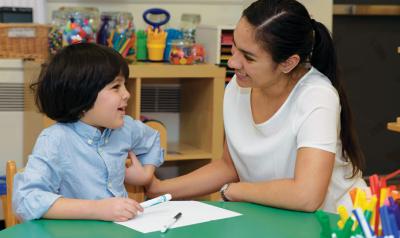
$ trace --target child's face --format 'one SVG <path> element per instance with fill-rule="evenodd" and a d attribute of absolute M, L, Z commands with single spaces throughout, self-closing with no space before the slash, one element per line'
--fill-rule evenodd
<path fill-rule="evenodd" d="M 105 86 L 98 94 L 95 102 L 93 107 L 85 113 L 81 120 L 82 121 L 99 129 L 102 130 L 106 128 L 114 129 L 123 126 L 124 121 L 123 118 L 126 112 L 127 103 L 130 95 L 125 86 L 125 78 L 122 76 L 117 76 L 113 81 Z"/>

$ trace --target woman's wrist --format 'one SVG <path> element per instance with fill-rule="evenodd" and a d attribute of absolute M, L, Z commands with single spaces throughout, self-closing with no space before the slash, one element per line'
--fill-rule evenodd
<path fill-rule="evenodd" d="M 152 178 L 149 183 L 145 186 L 146 196 L 152 198 L 152 197 L 156 197 L 159 193 L 160 195 L 160 185 L 161 181 L 155 176 L 152 176 Z"/>
<path fill-rule="evenodd" d="M 227 183 L 221 187 L 220 192 L 221 198 L 225 201 L 235 201 L 235 199 L 233 195 L 232 194 L 232 187 L 233 187 L 238 183 Z"/>
<path fill-rule="evenodd" d="M 230 185 L 228 182 L 227 184 L 225 184 L 221 187 L 220 191 L 220 195 L 223 201 L 230 201 L 228 197 L 227 198 L 226 193 Z"/>
<path fill-rule="evenodd" d="M 242 200 L 242 194 L 244 189 L 243 188 L 243 183 L 239 182 L 233 182 L 235 183 L 230 183 L 230 185 L 227 191 L 226 195 L 229 200 L 233 202 L 241 202 Z"/>

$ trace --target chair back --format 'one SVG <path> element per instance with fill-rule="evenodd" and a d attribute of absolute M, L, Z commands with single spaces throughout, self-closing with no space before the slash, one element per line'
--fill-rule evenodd
<path fill-rule="evenodd" d="M 17 172 L 17 169 L 16 164 L 14 160 L 8 160 L 6 166 L 6 182 L 7 190 L 5 202 L 3 202 L 3 206 L 5 221 L 5 227 L 7 228 L 15 225 L 18 224 L 18 220 L 13 211 L 12 206 L 12 201 L 13 183 L 14 177 Z"/>
<path fill-rule="evenodd" d="M 156 130 L 160 133 L 160 144 L 161 146 L 164 150 L 164 159 L 166 158 L 167 150 L 167 132 L 166 128 L 161 122 L 154 120 L 148 120 L 144 122 L 144 123 L 152 128 Z M 125 183 L 125 187 L 128 193 L 129 198 L 133 199 L 139 202 L 143 202 L 145 199 L 144 192 L 144 188 L 141 186 L 137 186 L 126 184 Z M 128 158 L 127 162 L 127 166 L 129 166 L 130 161 Z"/>
<path fill-rule="evenodd" d="M 154 129 L 160 133 L 160 144 L 163 149 L 164 149 L 166 155 L 167 149 L 167 132 L 166 128 L 162 122 L 155 120 L 148 120 L 144 122 L 145 124 Z"/>

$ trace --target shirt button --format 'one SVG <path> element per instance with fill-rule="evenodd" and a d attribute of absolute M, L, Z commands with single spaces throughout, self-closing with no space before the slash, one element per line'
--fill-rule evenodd
<path fill-rule="evenodd" d="M 90 139 L 86 142 L 91 145 L 93 142 L 94 141 Z"/>
<path fill-rule="evenodd" d="M 110 188 L 112 188 L 112 183 L 110 181 L 108 184 L 108 188 L 112 189 Z"/>
<path fill-rule="evenodd" d="M 105 142 L 106 145 L 108 143 L 108 139 L 106 139 Z"/>
<path fill-rule="evenodd" d="M 99 154 L 100 153 L 103 151 L 100 147 L 98 150 Z"/>

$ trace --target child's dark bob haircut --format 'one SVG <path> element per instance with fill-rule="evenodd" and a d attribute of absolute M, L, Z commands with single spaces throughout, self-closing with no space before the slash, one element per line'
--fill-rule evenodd
<path fill-rule="evenodd" d="M 128 79 L 129 71 L 128 65 L 120 54 L 114 50 L 108 47 L 91 43 L 80 43 L 67 46 L 56 54 L 47 65 L 44 65 L 37 82 L 31 85 L 31 89 L 35 90 L 35 102 L 41 112 L 57 122 L 74 122 L 78 120 L 83 116 L 83 112 L 91 109 L 94 104 L 98 94 L 105 86 L 113 81 L 116 77 L 120 75 Z"/>

